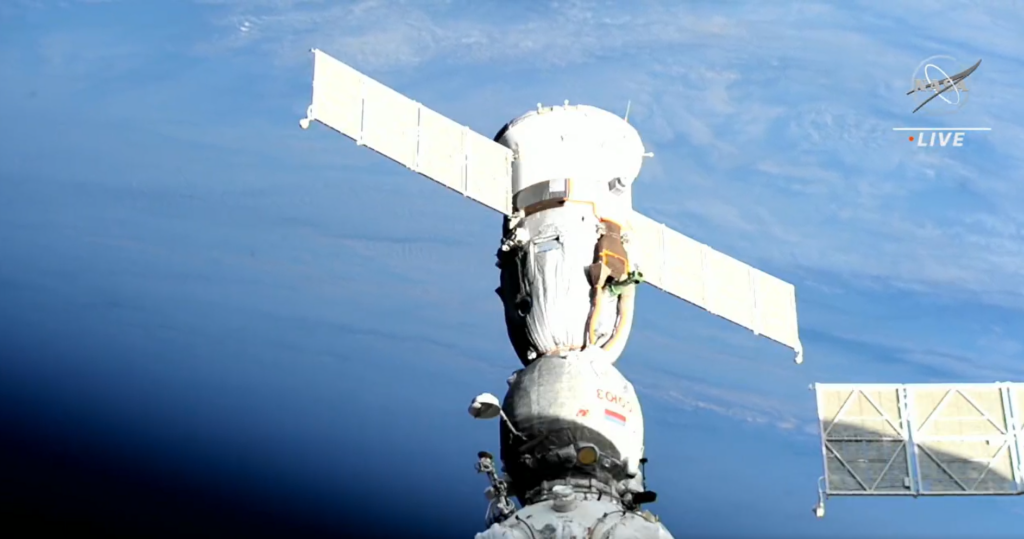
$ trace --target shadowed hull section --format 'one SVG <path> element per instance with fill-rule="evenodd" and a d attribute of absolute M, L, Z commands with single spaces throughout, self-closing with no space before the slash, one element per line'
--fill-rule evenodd
<path fill-rule="evenodd" d="M 544 482 L 559 479 L 592 479 L 612 489 L 618 482 L 627 479 L 626 469 L 621 460 L 621 455 L 611 440 L 596 430 L 579 422 L 555 417 L 539 417 L 515 426 L 520 433 L 529 433 L 527 439 L 516 436 L 503 424 L 501 430 L 501 437 L 507 442 L 502 444 L 501 457 L 508 475 L 513 478 L 512 489 L 521 502 L 525 503 L 524 497 Z M 587 444 L 597 448 L 599 456 L 597 462 L 591 465 L 582 465 L 577 460 L 577 451 Z"/>

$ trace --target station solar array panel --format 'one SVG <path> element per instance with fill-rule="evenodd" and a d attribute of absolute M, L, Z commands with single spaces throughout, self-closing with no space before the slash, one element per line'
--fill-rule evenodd
<path fill-rule="evenodd" d="M 816 390 L 827 495 L 1013 495 L 1024 493 L 1022 454 L 1022 404 L 1024 384 L 995 383 L 985 384 L 816 384 Z"/>

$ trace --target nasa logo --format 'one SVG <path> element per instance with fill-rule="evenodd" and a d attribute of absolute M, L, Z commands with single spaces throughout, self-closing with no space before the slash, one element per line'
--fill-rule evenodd
<path fill-rule="evenodd" d="M 621 396 L 616 393 L 607 390 L 597 389 L 597 398 L 602 401 L 614 404 L 620 407 L 628 413 L 633 414 L 633 409 L 632 402 L 628 398 Z"/>
<path fill-rule="evenodd" d="M 951 56 L 937 55 L 923 60 L 915 70 L 911 78 L 911 89 L 906 95 L 915 95 L 919 105 L 911 113 L 920 112 L 926 104 L 933 103 L 923 111 L 923 115 L 945 115 L 957 112 L 968 102 L 969 92 L 965 80 L 980 66 L 981 60 L 969 67 L 959 66 L 957 60 Z"/>
<path fill-rule="evenodd" d="M 947 115 L 957 112 L 967 103 L 969 91 L 964 81 L 977 70 L 982 60 L 978 60 L 974 65 L 967 67 L 958 64 L 955 58 L 942 55 L 936 55 L 923 60 L 914 71 L 911 77 L 911 90 L 905 95 L 914 95 L 919 103 L 912 113 L 916 115 L 920 110 L 922 115 Z M 975 127 L 940 128 L 930 127 L 897 127 L 893 131 L 908 131 L 918 133 L 907 138 L 911 142 L 916 142 L 916 147 L 963 147 L 966 133 L 970 131 L 990 131 L 992 128 Z"/>

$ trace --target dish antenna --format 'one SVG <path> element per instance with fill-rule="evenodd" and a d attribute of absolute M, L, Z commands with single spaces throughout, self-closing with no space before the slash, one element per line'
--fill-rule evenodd
<path fill-rule="evenodd" d="M 501 414 L 501 406 L 497 397 L 489 393 L 484 393 L 474 398 L 470 406 L 469 411 L 470 415 L 479 419 L 492 419 Z"/>

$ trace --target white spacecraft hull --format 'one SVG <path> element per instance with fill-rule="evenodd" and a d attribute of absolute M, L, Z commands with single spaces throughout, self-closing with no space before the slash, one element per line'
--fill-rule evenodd
<path fill-rule="evenodd" d="M 471 404 L 470 413 L 483 418 L 501 416 L 501 457 L 504 475 L 497 472 L 491 455 L 482 451 L 477 469 L 491 479 L 489 528 L 478 538 L 517 537 L 671 538 L 666 528 L 640 506 L 655 499 L 643 484 L 644 420 L 634 388 L 614 366 L 630 337 L 637 285 L 643 281 L 795 350 L 798 364 L 802 359 L 793 286 L 712 249 L 634 211 L 631 190 L 647 154 L 637 131 L 624 119 L 595 107 L 582 105 L 542 106 L 510 122 L 491 140 L 399 94 L 316 49 L 312 103 L 300 124 L 305 128 L 315 119 L 434 181 L 505 215 L 499 252 L 500 287 L 509 339 L 524 368 L 513 373 L 503 405 L 487 393 Z"/>
<path fill-rule="evenodd" d="M 527 506 L 516 512 L 517 518 L 494 524 L 487 530 L 476 535 L 476 539 L 531 539 L 543 537 L 556 537 L 568 539 L 673 539 L 666 529 L 651 513 L 644 511 L 624 511 L 621 505 L 615 501 L 592 494 L 573 492 L 572 500 L 564 501 L 554 494 L 550 499 Z"/>
<path fill-rule="evenodd" d="M 635 129 L 616 115 L 591 106 L 542 107 L 510 122 L 495 138 L 516 156 L 512 166 L 512 218 L 507 219 L 499 265 L 502 270 L 500 294 L 505 304 L 510 338 L 524 365 L 543 355 L 582 350 L 601 355 L 606 361 L 615 362 L 624 348 L 632 323 L 635 276 L 631 279 L 628 249 L 624 244 L 623 231 L 633 213 L 631 185 L 639 172 L 645 150 Z"/>
<path fill-rule="evenodd" d="M 501 453 L 509 494 L 517 498 L 522 509 L 512 515 L 507 511 L 493 511 L 490 528 L 477 538 L 549 536 L 616 539 L 629 537 L 648 538 L 671 538 L 670 534 L 654 516 L 640 510 L 641 497 L 647 495 L 641 469 L 643 454 L 643 414 L 633 386 L 604 356 L 583 351 L 541 356 L 510 377 L 508 390 L 502 408 L 505 419 L 501 427 Z M 591 535 L 586 530 L 596 527 L 605 530 Z M 560 531 L 563 535 L 543 535 L 549 533 Z"/>
<path fill-rule="evenodd" d="M 512 375 L 502 408 L 507 419 L 501 428 L 501 459 L 513 493 L 523 508 L 513 520 L 499 513 L 492 528 L 477 537 L 531 537 L 530 532 L 560 530 L 564 537 L 591 537 L 585 531 L 605 520 L 609 528 L 597 537 L 672 537 L 650 514 L 642 516 L 632 497 L 645 491 L 640 469 L 643 452 L 643 414 L 632 384 L 614 367 L 629 337 L 639 275 L 632 269 L 623 231 L 633 212 L 631 186 L 640 170 L 645 151 L 637 131 L 621 118 L 595 107 L 567 104 L 555 107 L 540 107 L 510 122 L 494 139 L 515 154 L 511 173 L 512 217 L 506 220 L 498 264 L 502 274 L 498 293 L 505 305 L 505 317 L 510 339 L 525 368 Z M 569 507 L 552 501 L 557 486 L 575 495 Z"/>

